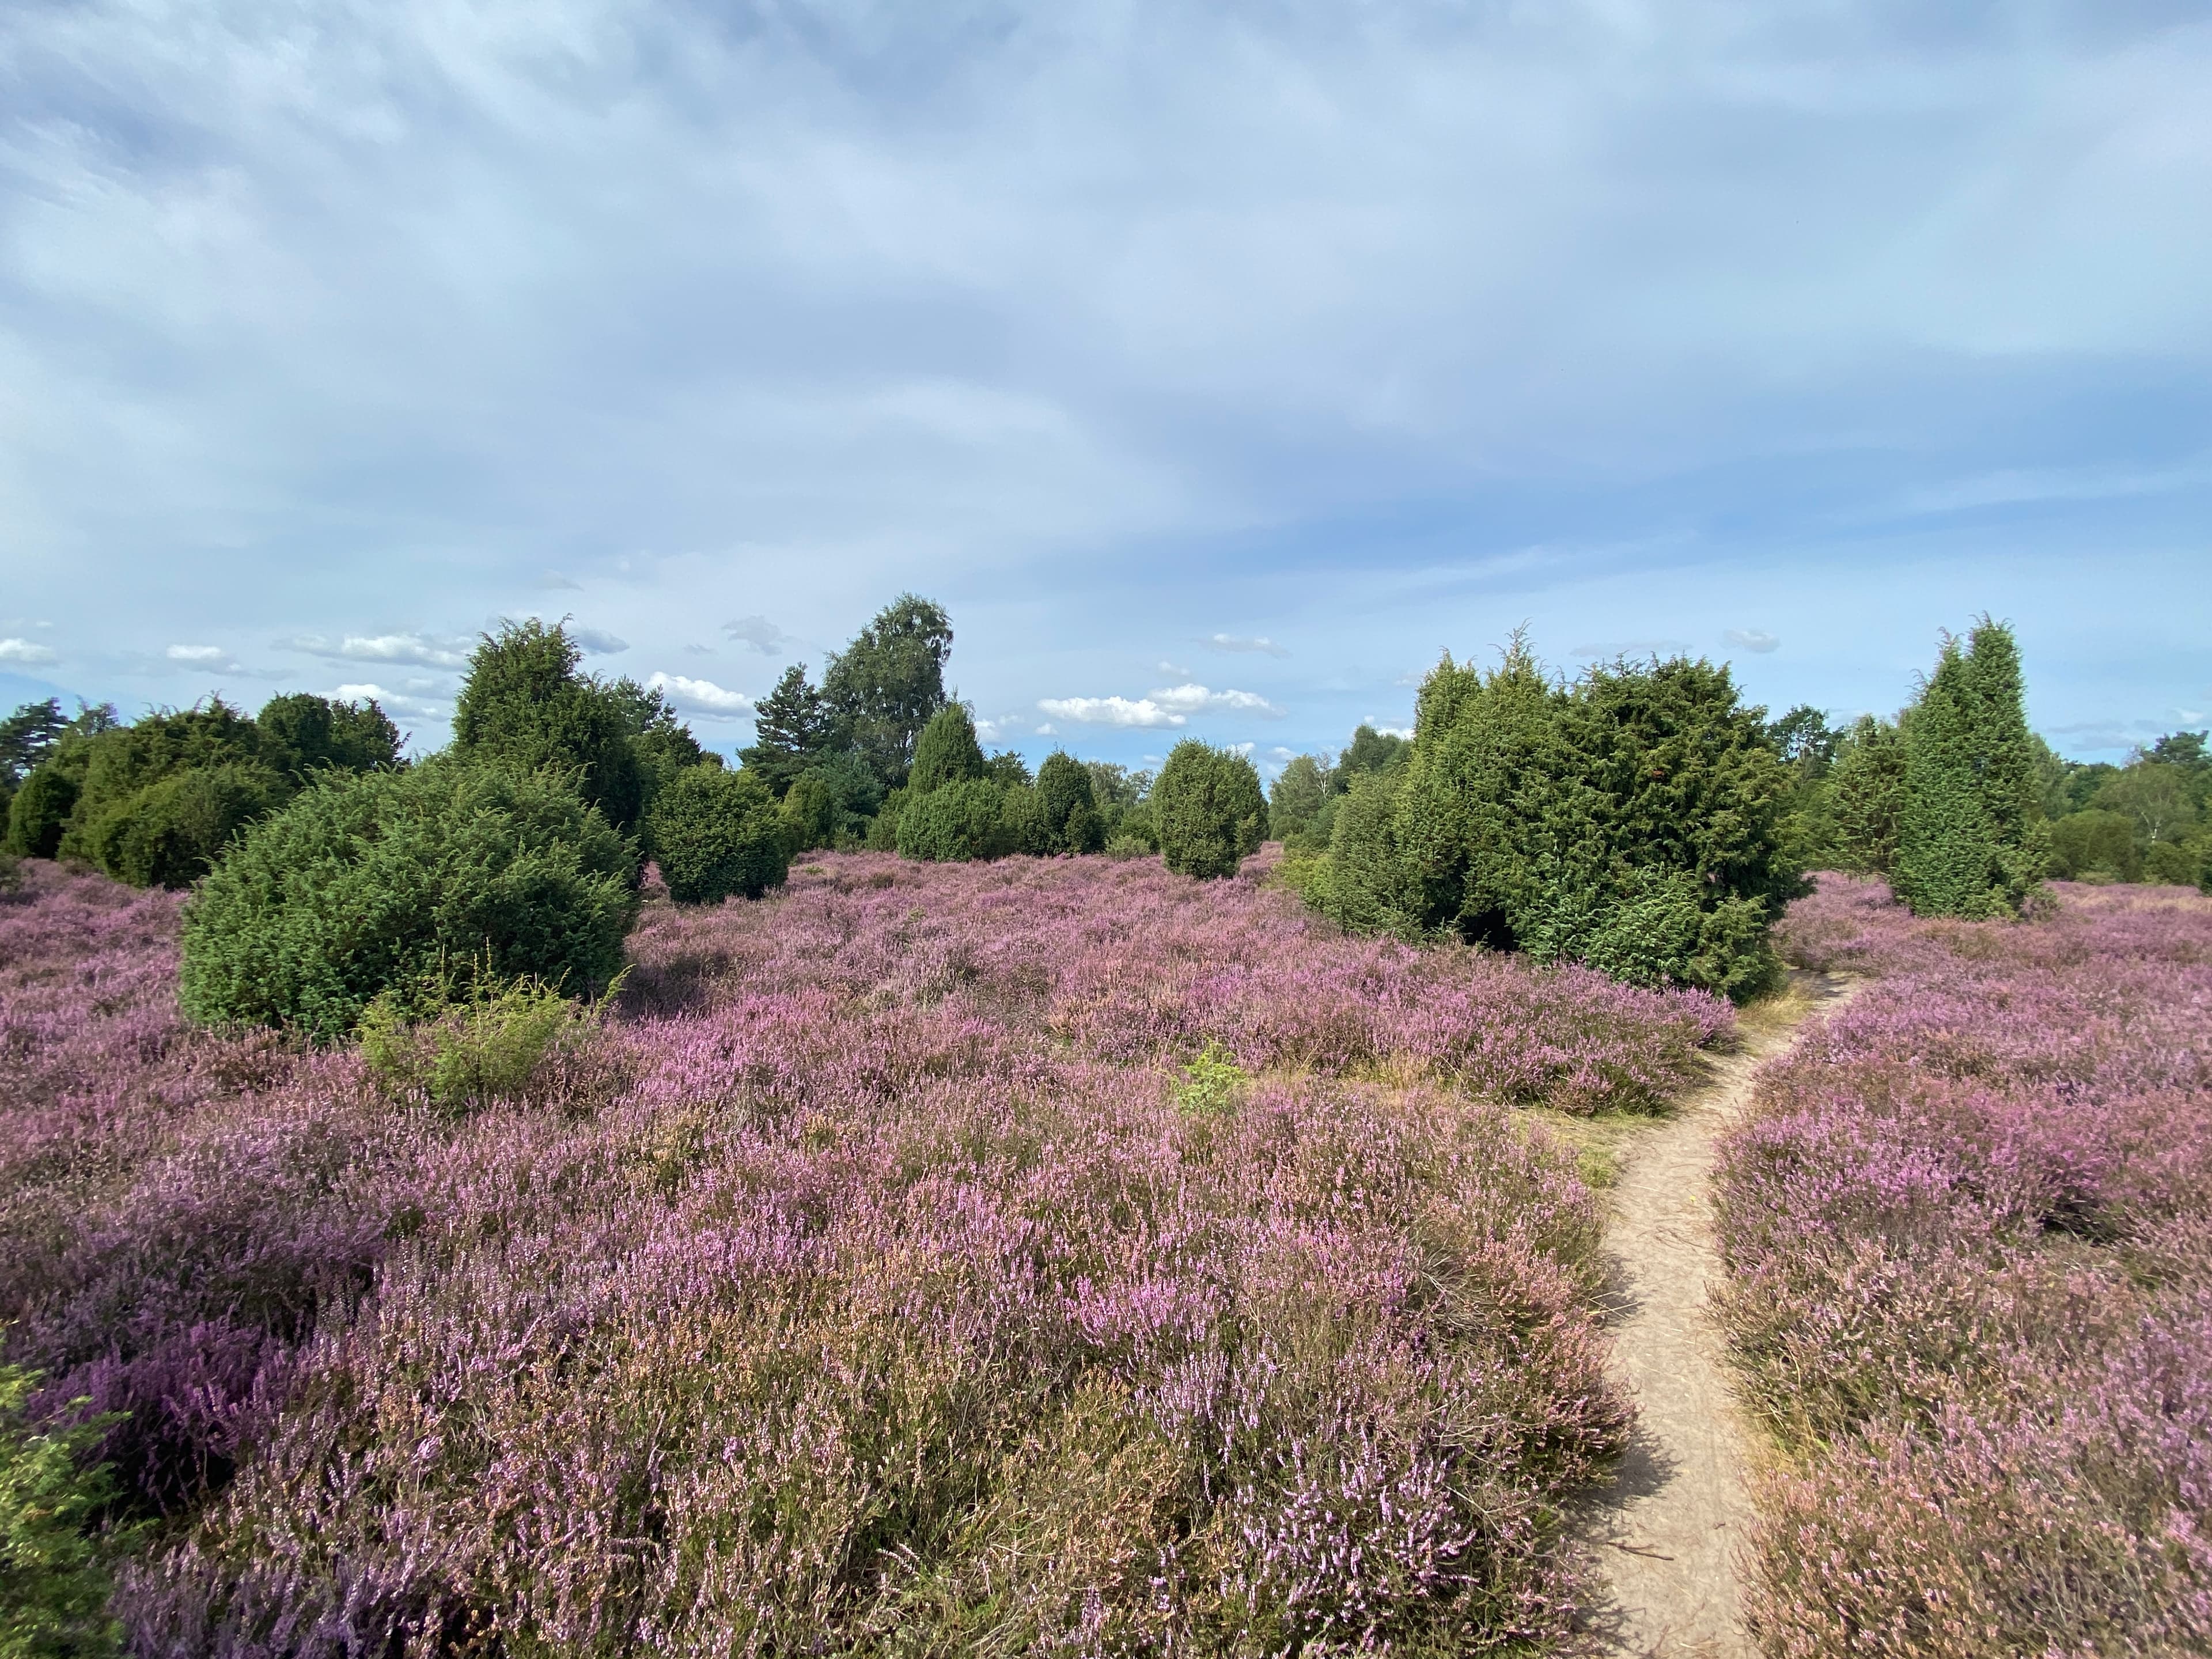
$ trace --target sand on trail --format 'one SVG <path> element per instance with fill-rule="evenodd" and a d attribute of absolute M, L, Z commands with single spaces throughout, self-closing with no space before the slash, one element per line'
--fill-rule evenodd
<path fill-rule="evenodd" d="M 1668 1115 L 1621 1139 L 1606 1242 L 1612 1272 L 1611 1372 L 1638 1413 L 1632 1439 L 1609 1485 L 1595 1492 L 1581 1531 L 1597 1558 L 1607 1591 L 1588 1624 L 1604 1652 L 1645 1659 L 1740 1659 L 1753 1653 L 1740 1618 L 1739 1559 L 1747 1535 L 1747 1428 L 1735 1399 L 1722 1336 L 1707 1304 L 1721 1274 L 1711 1224 L 1711 1185 L 1717 1138 L 1747 1105 L 1756 1071 L 1790 1045 L 1808 1017 L 1835 1008 L 1853 987 L 1828 976 L 1794 971 L 1785 994 L 1746 1013 L 1737 1052 L 1716 1058 L 1711 1079 Z"/>

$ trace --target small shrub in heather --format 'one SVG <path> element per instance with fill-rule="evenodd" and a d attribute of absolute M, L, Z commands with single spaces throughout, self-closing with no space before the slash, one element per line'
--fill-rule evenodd
<path fill-rule="evenodd" d="M 1793 1459 L 1766 1486 L 1755 1550 L 1754 1626 L 1770 1653 L 1795 1656 L 2173 1654 L 2212 1650 L 2212 902 L 2172 890 L 2062 888 L 2032 922 L 1915 920 L 1878 884 L 1826 877 L 1784 920 L 1778 942 L 1800 962 L 1871 975 L 1871 982 L 1764 1076 L 1755 1113 L 1725 1144 L 1718 1191 L 1729 1328 L 1751 1394 Z"/>
<path fill-rule="evenodd" d="M 106 1425 L 98 1421 L 33 1427 L 25 1421 L 25 1405 L 36 1378 L 18 1366 L 0 1363 L 0 1654 L 6 1659 L 88 1659 L 118 1651 L 119 1627 L 106 1610 L 111 1586 L 96 1528 L 110 1498 L 111 1483 L 105 1468 L 84 1462 Z"/>

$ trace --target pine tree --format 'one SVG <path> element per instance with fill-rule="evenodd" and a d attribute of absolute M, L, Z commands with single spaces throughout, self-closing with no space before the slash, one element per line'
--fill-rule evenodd
<path fill-rule="evenodd" d="M 2018 649 L 2008 629 L 1984 617 L 1965 642 L 1947 636 L 1936 666 L 1904 726 L 1904 783 L 1893 885 L 1897 894 L 1917 915 L 1984 917 L 2014 913 L 2045 868 L 2048 832 L 2041 819 L 2033 746 L 2026 725 Z"/>
<path fill-rule="evenodd" d="M 834 723 L 823 695 L 808 681 L 805 664 L 797 662 L 787 669 L 774 689 L 756 708 L 756 743 L 738 753 L 744 769 L 757 775 L 779 799 L 787 791 L 793 780 L 817 760 L 830 746 Z"/>

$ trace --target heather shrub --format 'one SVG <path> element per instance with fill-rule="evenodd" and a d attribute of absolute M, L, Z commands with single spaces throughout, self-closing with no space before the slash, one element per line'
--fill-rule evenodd
<path fill-rule="evenodd" d="M 749 772 L 701 764 L 684 771 L 665 789 L 655 806 L 651 835 L 663 879 L 676 902 L 718 904 L 733 895 L 754 900 L 786 882 L 791 851 L 788 823 L 764 784 Z"/>
<path fill-rule="evenodd" d="M 112 1482 L 105 1468 L 84 1463 L 108 1425 L 98 1419 L 34 1427 L 26 1418 L 26 1403 L 37 1378 L 17 1365 L 0 1364 L 0 1659 L 90 1659 L 119 1651 L 120 1626 L 108 1613 L 109 1577 L 96 1534 L 101 1513 L 112 1498 Z"/>
<path fill-rule="evenodd" d="M 1774 1430 L 1787 1459 L 1763 1485 L 1751 1622 L 1770 1653 L 1973 1656 L 2204 1651 L 2212 1634 L 2212 1273 L 2211 1039 L 2200 1012 L 2212 986 L 2212 903 L 2176 894 L 2069 887 L 2028 921 L 1915 919 L 1880 885 L 1824 876 L 1818 894 L 1793 906 L 1779 937 L 1795 959 L 1871 980 L 1762 1075 L 1753 1112 L 1723 1143 L 1716 1202 L 1728 1284 L 1719 1304 L 1750 1404 Z"/>
<path fill-rule="evenodd" d="M 902 857 L 927 862 L 958 862 L 994 858 L 1015 850 L 1014 829 L 1006 823 L 1006 792 L 994 780 L 977 777 L 944 784 L 926 793 L 909 793 L 902 805 L 895 829 L 896 849 Z"/>
<path fill-rule="evenodd" d="M 560 780 L 439 759 L 401 772 L 331 777 L 302 793 L 284 811 L 254 826 L 203 884 L 185 911 L 179 994 L 186 1015 L 199 1023 L 277 1024 L 327 1039 L 348 1035 L 380 992 L 417 985 L 450 963 L 479 961 L 500 980 L 534 976 L 582 995 L 597 995 L 622 968 L 622 940 L 635 914 L 635 860 L 625 841 Z"/>
<path fill-rule="evenodd" d="M 1163 859 L 1170 871 L 1207 879 L 1233 876 L 1244 858 L 1257 850 L 1267 834 L 1267 805 L 1256 770 L 1246 757 L 1187 738 L 1172 749 L 1149 798 Z"/>
<path fill-rule="evenodd" d="M 91 824 L 82 842 L 93 861 L 112 876 L 136 886 L 187 887 L 211 867 L 243 829 L 280 808 L 294 792 L 280 775 L 261 764 L 231 763 L 178 771 L 125 798 Z"/>
<path fill-rule="evenodd" d="M 636 826 L 645 803 L 645 779 L 630 731 L 635 711 L 617 690 L 578 672 L 582 654 L 563 627 L 532 620 L 503 623 L 497 634 L 482 635 L 454 707 L 453 751 L 457 757 L 526 773 L 548 772 L 567 780 L 617 830 L 626 833 Z"/>

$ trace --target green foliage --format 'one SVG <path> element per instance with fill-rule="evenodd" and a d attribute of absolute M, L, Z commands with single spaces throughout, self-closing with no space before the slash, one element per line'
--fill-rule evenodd
<path fill-rule="evenodd" d="M 1289 762 L 1271 787 L 1269 793 L 1269 821 L 1272 832 L 1288 847 L 1305 845 L 1314 840 L 1334 788 L 1334 769 L 1316 756 L 1301 754 Z"/>
<path fill-rule="evenodd" d="M 657 801 L 651 834 L 661 874 L 672 899 L 680 903 L 718 903 L 735 894 L 752 900 L 786 882 L 790 855 L 786 822 L 767 786 L 751 772 L 699 764 L 678 775 Z"/>
<path fill-rule="evenodd" d="M 0 723 L 0 787 L 11 791 L 45 760 L 69 728 L 70 723 L 61 713 L 58 700 L 51 699 L 22 705 Z"/>
<path fill-rule="evenodd" d="M 1841 743 L 1829 788 L 1830 834 L 1826 851 L 1838 868 L 1852 872 L 1887 875 L 1894 866 L 1905 778 L 1905 752 L 1902 730 L 1895 724 L 1862 715 Z"/>
<path fill-rule="evenodd" d="M 231 763 L 193 768 L 173 774 L 128 796 L 92 823 L 84 848 L 98 866 L 116 878 L 139 886 L 187 887 L 205 872 L 246 827 L 279 809 L 294 792 L 280 775 L 263 765 Z"/>
<path fill-rule="evenodd" d="M 1246 757 L 1187 738 L 1173 748 L 1150 797 L 1163 857 L 1170 870 L 1204 879 L 1233 876 L 1244 858 L 1259 848 L 1267 834 L 1267 805 L 1256 770 Z"/>
<path fill-rule="evenodd" d="M 906 784 L 919 733 L 946 700 L 942 673 L 954 638 L 949 619 L 940 606 L 910 593 L 901 595 L 826 665 L 821 693 L 841 745 L 854 748 L 868 763 L 885 788 Z"/>
<path fill-rule="evenodd" d="M 1341 753 L 1332 775 L 1332 786 L 1337 793 L 1348 793 L 1353 780 L 1364 775 L 1388 770 L 1405 764 L 1410 757 L 1410 741 L 1398 734 L 1382 732 L 1364 722 L 1356 728 L 1351 744 Z"/>
<path fill-rule="evenodd" d="M 878 811 L 869 823 L 865 843 L 868 850 L 882 852 L 897 851 L 897 832 L 908 799 L 907 791 L 902 787 L 890 790 L 886 793 Z"/>
<path fill-rule="evenodd" d="M 922 795 L 951 783 L 984 778 L 988 771 L 971 716 L 964 707 L 956 702 L 945 704 L 932 715 L 915 742 L 907 787 L 912 795 Z"/>
<path fill-rule="evenodd" d="M 1326 862 L 1309 872 L 1301 870 L 1297 881 L 1311 902 L 1346 928 L 1361 932 L 1389 932 L 1411 936 L 1421 930 L 1422 896 L 1400 842 L 1400 802 L 1407 783 L 1403 768 L 1359 773 L 1334 817 L 1330 852 Z"/>
<path fill-rule="evenodd" d="M 260 737 L 260 759 L 295 787 L 307 782 L 317 772 L 332 769 L 350 772 L 390 769 L 398 764 L 400 733 L 375 701 L 338 702 L 310 694 L 295 693 L 270 699 L 253 720 Z"/>
<path fill-rule="evenodd" d="M 787 854 L 793 856 L 806 851 L 835 847 L 838 839 L 842 817 L 839 802 L 830 781 L 820 772 L 809 770 L 793 780 L 778 808 Z"/>
<path fill-rule="evenodd" d="M 682 772 L 698 764 L 720 765 L 722 757 L 705 750 L 659 688 L 645 686 L 626 676 L 604 688 L 620 713 L 640 774 L 640 823 L 647 822 L 658 794 Z"/>
<path fill-rule="evenodd" d="M 116 1419 L 99 1418 L 35 1431 L 27 1420 L 26 1406 L 38 1377 L 21 1367 L 0 1363 L 0 1659 L 89 1659 L 120 1652 L 121 1630 L 106 1611 L 111 1586 L 96 1528 L 100 1516 L 115 1497 L 105 1467 L 88 1467 L 85 1459 Z"/>
<path fill-rule="evenodd" d="M 1234 1108 L 1252 1079 L 1218 1039 L 1209 1038 L 1198 1054 L 1183 1067 L 1172 1086 L 1176 1103 L 1182 1111 L 1192 1115 L 1218 1115 Z"/>
<path fill-rule="evenodd" d="M 896 848 L 902 856 L 925 862 L 967 861 L 996 857 L 1017 849 L 1007 818 L 1006 791 L 993 780 L 979 777 L 946 783 L 925 793 L 908 793 L 896 825 Z"/>
<path fill-rule="evenodd" d="M 1524 951 L 1541 960 L 1579 960 L 1632 983 L 1692 985 L 1741 998 L 1771 978 L 1765 926 L 1803 884 L 1784 840 L 1792 784 L 1759 711 L 1741 706 L 1727 669 L 1686 659 L 1595 667 L 1571 687 L 1550 683 L 1518 637 L 1490 673 L 1444 659 L 1422 686 L 1409 758 L 1358 775 L 1336 815 L 1326 880 L 1315 882 L 1327 911 L 1349 927 L 1419 936 L 1444 931 L 1494 949 Z"/>
<path fill-rule="evenodd" d="M 555 1055 L 577 1043 L 603 1014 L 612 989 L 588 1007 L 562 995 L 557 988 L 533 977 L 505 983 L 490 975 L 472 975 L 467 992 L 457 997 L 450 981 L 442 974 L 413 994 L 388 989 L 369 1003 L 359 1027 L 362 1055 L 370 1072 L 398 1092 L 419 1094 L 448 1111 L 465 1111 L 525 1094 Z"/>
<path fill-rule="evenodd" d="M 520 772 L 548 772 L 562 776 L 618 831 L 628 832 L 639 822 L 647 788 L 631 734 L 632 712 L 615 690 L 576 671 L 581 654 L 561 623 L 550 628 L 533 619 L 503 623 L 496 635 L 483 635 L 454 708 L 453 752 L 473 762 L 494 763 Z"/>
<path fill-rule="evenodd" d="M 1024 759 L 1018 751 L 1003 750 L 991 753 L 985 761 L 983 775 L 1007 788 L 1031 787 L 1034 781 Z"/>
<path fill-rule="evenodd" d="M 2121 814 L 2129 820 L 2137 841 L 2145 849 L 2184 840 L 2197 825 L 2199 808 L 2188 774 L 2181 765 L 2141 757 L 2106 781 L 2093 799 L 2095 809 Z"/>
<path fill-rule="evenodd" d="M 26 779 L 9 801 L 7 848 L 13 854 L 51 859 L 58 855 L 64 834 L 78 800 L 88 755 L 58 755 L 46 760 Z"/>
<path fill-rule="evenodd" d="M 754 744 L 738 753 L 744 768 L 759 777 L 781 798 L 801 774 L 814 768 L 833 749 L 836 721 L 823 694 L 808 681 L 805 664 L 797 663 L 787 668 L 774 689 L 756 706 Z"/>
<path fill-rule="evenodd" d="M 1095 783 L 1091 769 L 1063 750 L 1054 750 L 1039 768 L 1035 789 L 1034 830 L 1029 849 L 1042 854 L 1087 854 L 1101 851 L 1105 844 L 1105 825 L 1097 811 Z"/>
<path fill-rule="evenodd" d="M 1964 642 L 1947 637 L 1937 664 L 1904 726 L 1905 777 L 1892 887 L 1915 914 L 1986 917 L 2015 913 L 2046 868 L 2048 845 L 2034 747 L 2027 729 L 2018 652 L 2008 629 L 1984 618 Z"/>
<path fill-rule="evenodd" d="M 204 1024 L 246 1023 L 295 1028 L 326 1040 L 348 1035 L 379 993 L 414 987 L 452 962 L 482 962 L 486 976 L 501 981 L 531 977 L 586 995 L 597 994 L 623 968 L 623 939 L 635 915 L 635 860 L 626 841 L 559 779 L 441 757 L 400 772 L 331 775 L 251 830 L 202 884 L 185 908 L 179 998 L 187 1017 Z"/>
<path fill-rule="evenodd" d="M 2061 879 L 2101 879 L 2132 882 L 2142 879 L 2143 862 L 2133 822 L 2124 813 L 2092 809 L 2063 816 L 2051 825 L 2051 874 Z"/>

